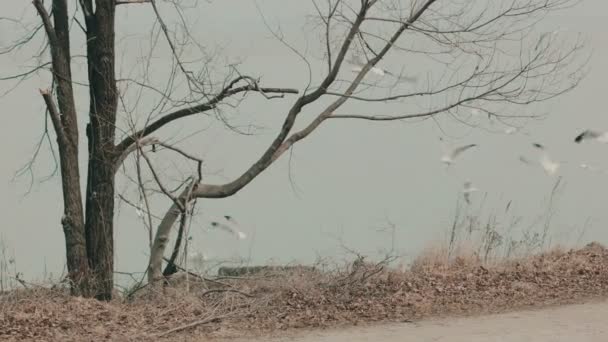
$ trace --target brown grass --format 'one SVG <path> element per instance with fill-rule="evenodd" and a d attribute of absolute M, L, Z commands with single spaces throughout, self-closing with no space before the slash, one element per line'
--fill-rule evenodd
<path fill-rule="evenodd" d="M 190 293 L 186 294 L 180 280 L 172 287 L 139 290 L 133 299 L 104 303 L 88 299 L 70 297 L 64 291 L 43 289 L 19 290 L 0 294 L 0 340 L 17 341 L 99 341 L 202 340 L 207 337 L 248 335 L 295 328 L 325 327 L 384 321 L 414 320 L 430 316 L 472 314 L 503 311 L 526 307 L 570 303 L 608 295 L 608 249 L 595 243 L 578 250 L 555 250 L 531 257 L 488 264 L 481 262 L 479 257 L 465 249 L 452 253 L 450 259 L 442 249 L 430 249 L 415 261 L 410 269 L 405 271 L 387 269 L 381 264 L 363 264 L 329 272 L 299 272 L 264 274 L 238 279 L 219 279 L 215 282 L 198 282 L 190 286 Z M 188 328 L 171 330 L 191 324 Z"/>

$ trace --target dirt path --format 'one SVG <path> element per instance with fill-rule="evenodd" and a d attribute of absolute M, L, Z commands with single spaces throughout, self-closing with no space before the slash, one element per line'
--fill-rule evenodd
<path fill-rule="evenodd" d="M 486 342 L 490 341 L 513 342 L 527 341 L 542 342 L 578 341 L 591 342 L 608 341 L 608 302 L 602 302 L 549 308 L 540 310 L 526 311 L 480 317 L 436 319 L 415 323 L 410 323 L 348 328 L 343 330 L 310 332 L 295 336 L 258 339 L 258 341 L 279 342 L 279 341 L 302 342 L 352 342 L 373 341 L 396 342 L 431 342 Z"/>

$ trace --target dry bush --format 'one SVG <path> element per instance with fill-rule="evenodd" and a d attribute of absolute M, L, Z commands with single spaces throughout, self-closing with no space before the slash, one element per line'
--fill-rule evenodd
<path fill-rule="evenodd" d="M 95 300 L 70 297 L 62 287 L 54 290 L 38 288 L 16 290 L 0 296 L 0 340 L 92 341 L 102 339 L 115 341 L 192 340 L 205 338 L 260 334 L 294 328 L 330 327 L 380 321 L 405 321 L 434 315 L 471 314 L 502 311 L 525 307 L 575 302 L 608 295 L 608 249 L 594 242 L 579 250 L 554 249 L 534 256 L 484 264 L 468 250 L 454 251 L 449 260 L 444 250 L 432 248 L 415 262 L 411 269 L 402 271 L 386 267 L 388 259 L 376 264 L 359 259 L 350 264 L 323 271 L 268 272 L 247 277 L 226 277 L 193 281 L 186 292 L 180 273 L 167 285 L 156 288 L 143 288 L 129 299 L 102 303 Z"/>
<path fill-rule="evenodd" d="M 481 264 L 482 262 L 475 248 L 470 245 L 459 244 L 459 245 L 450 250 L 449 246 L 447 246 L 437 243 L 426 248 L 414 258 L 410 266 L 410 270 L 415 273 L 438 273 L 448 271 L 454 264 L 460 266 L 476 266 Z"/>

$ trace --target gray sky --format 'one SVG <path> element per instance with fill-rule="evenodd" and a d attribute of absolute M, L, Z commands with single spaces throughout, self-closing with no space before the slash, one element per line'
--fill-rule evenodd
<path fill-rule="evenodd" d="M 575 145 L 572 141 L 576 134 L 589 126 L 608 131 L 608 118 L 604 113 L 604 81 L 608 76 L 608 48 L 606 44 L 608 4 L 602 1 L 583 1 L 578 7 L 554 14 L 535 29 L 540 32 L 561 28 L 569 35 L 579 32 L 586 36 L 593 51 L 589 75 L 576 90 L 533 109 L 552 114 L 545 120 L 529 123 L 525 129 L 530 135 L 502 135 L 469 128 L 444 117 L 437 119 L 450 142 L 456 144 L 476 142 L 480 148 L 467 154 L 448 172 L 439 161 L 441 151 L 438 139 L 443 134 L 434 120 L 411 123 L 328 122 L 294 149 L 291 161 L 291 176 L 298 190 L 294 192 L 289 179 L 289 154 L 285 154 L 278 162 L 235 196 L 226 199 L 198 201 L 203 214 L 194 221 L 192 248 L 218 258 L 250 255 L 255 263 L 272 259 L 311 262 L 317 255 L 341 257 L 338 236 L 351 248 L 368 254 L 390 246 L 390 236 L 374 231 L 392 221 L 396 226 L 395 245 L 401 253 L 412 255 L 431 242 L 443 237 L 453 218 L 455 203 L 464 180 L 469 179 L 489 195 L 485 214 L 500 210 L 511 199 L 513 213 L 532 220 L 541 210 L 555 180 L 545 176 L 541 169 L 526 166 L 518 161 L 519 154 L 535 157 L 530 142 L 544 143 L 556 159 L 568 161 L 561 171 L 565 185 L 558 202 L 552 228 L 557 239 L 573 242 L 585 220 L 592 219 L 585 239 L 608 243 L 606 203 L 607 176 L 588 172 L 575 167 L 582 162 L 608 169 L 607 146 L 596 144 Z M 43 104 L 37 89 L 49 86 L 48 79 L 33 78 L 0 100 L 3 166 L 0 171 L 4 225 L 0 231 L 1 237 L 15 255 L 19 269 L 27 278 L 38 277 L 46 264 L 48 271 L 59 272 L 64 262 L 64 241 L 60 223 L 62 205 L 59 177 L 40 183 L 52 166 L 46 147 L 35 166 L 35 184 L 30 193 L 24 196 L 29 180 L 27 176 L 13 180 L 14 173 L 30 159 L 43 129 Z M 218 1 L 202 5 L 204 9 L 191 30 L 198 40 L 210 46 L 220 46 L 227 63 L 243 60 L 241 71 L 262 77 L 263 85 L 303 88 L 307 75 L 303 63 L 270 35 L 251 1 L 234 2 Z M 205 130 L 182 145 L 205 159 L 208 172 L 221 171 L 221 176 L 208 176 L 217 182 L 233 179 L 256 159 L 274 136 L 283 115 L 293 99 L 266 101 L 254 95 L 230 116 L 237 122 L 265 126 L 255 137 L 232 134 L 212 119 L 196 117 L 168 127 L 163 133 L 165 137 L 183 136 L 201 129 Z M 117 270 L 137 271 L 145 268 L 147 248 L 146 233 L 132 208 L 122 205 L 115 226 Z M 258 1 L 269 21 L 280 24 L 285 37 L 296 46 L 315 55 L 315 38 L 303 30 L 305 15 L 313 13 L 309 1 Z M 120 72 L 127 73 L 139 51 L 137 44 L 150 29 L 152 13 L 144 6 L 120 7 L 118 18 L 118 35 L 124 38 L 124 65 Z M 204 233 L 202 228 L 206 213 L 216 215 L 231 214 L 248 228 L 249 239 L 237 241 L 219 232 Z M 24 22 L 37 23 L 31 4 L 16 0 L 8 0 L 3 6 L 3 16 L 19 16 L 25 12 Z M 13 73 L 34 62 L 22 58 L 31 54 L 32 48 L 16 56 L 0 58 L 0 77 Z M 13 40 L 9 26 L 0 26 L 0 46 Z M 405 65 L 412 70 L 420 71 L 429 67 L 428 61 L 417 59 Z M 82 114 L 80 124 L 85 126 L 87 101 L 79 101 Z M 86 142 L 82 140 L 81 156 L 84 164 Z M 350 103 L 346 110 L 370 104 Z M 82 37 L 72 47 L 82 50 Z M 478 206 L 481 195 L 477 194 L 473 201 Z M 9 84 L 0 84 L 0 91 L 5 91 Z M 153 71 L 159 74 L 167 71 L 160 68 Z M 398 106 L 375 104 L 371 106 Z"/>

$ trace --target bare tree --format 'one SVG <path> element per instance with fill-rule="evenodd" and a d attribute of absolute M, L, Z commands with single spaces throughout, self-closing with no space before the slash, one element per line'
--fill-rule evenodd
<path fill-rule="evenodd" d="M 113 283 L 113 231 L 116 190 L 115 179 L 124 162 L 133 154 L 146 166 L 154 185 L 153 190 L 138 176 L 137 184 L 145 198 L 152 190 L 169 198 L 172 204 L 160 221 L 151 246 L 148 274 L 149 282 L 162 278 L 162 265 L 169 236 L 177 219 L 191 214 L 195 199 L 229 197 L 242 189 L 299 141 L 307 137 L 327 120 L 360 120 L 390 122 L 447 115 L 465 123 L 472 110 L 497 120 L 535 116 L 530 114 L 511 114 L 512 108 L 549 100 L 574 88 L 582 78 L 581 41 L 564 44 L 548 33 L 531 40 L 532 26 L 546 14 L 573 5 L 573 0 L 516 0 L 448 2 L 432 0 L 312 0 L 324 54 L 324 75 L 318 84 L 309 83 L 303 90 L 262 86 L 259 79 L 240 73 L 237 67 L 231 65 L 221 81 L 215 82 L 209 70 L 203 67 L 195 72 L 183 58 L 187 46 L 200 47 L 189 31 L 178 2 L 97 0 L 78 0 L 84 26 L 76 16 L 70 17 L 67 0 L 53 0 L 50 12 L 40 0 L 33 0 L 34 5 L 41 20 L 50 52 L 53 90 L 41 91 L 57 138 L 64 199 L 63 219 L 68 267 L 74 293 L 106 300 L 111 298 Z M 282 125 L 275 138 L 252 165 L 233 180 L 223 184 L 208 184 L 203 179 L 200 159 L 153 135 L 170 123 L 201 113 L 213 113 L 230 128 L 220 109 L 222 105 L 237 106 L 241 103 L 235 96 L 255 92 L 269 100 L 287 94 L 299 94 L 285 114 Z M 150 6 L 155 17 L 151 40 L 162 38 L 171 54 L 171 71 L 164 87 L 155 87 L 146 78 L 116 78 L 115 14 L 117 5 L 130 6 Z M 72 22 L 86 34 L 86 57 L 88 72 L 89 120 L 86 132 L 89 156 L 84 210 L 82 203 L 78 162 L 79 137 L 72 71 L 73 56 L 70 44 Z M 158 146 L 196 163 L 197 171 L 186 177 L 181 188 L 170 189 L 148 154 L 150 145 L 154 150 Z M 378 103 L 374 113 L 338 112 L 348 100 Z M 329 104 L 299 130 L 294 129 L 304 108 L 314 103 Z M 174 8 L 183 22 L 180 35 L 170 30 L 163 17 L 164 8 Z M 276 39 L 312 66 L 307 57 L 268 25 Z M 401 102 L 404 113 L 380 114 L 386 102 Z M 143 90 L 156 94 L 159 99 L 149 110 L 141 101 Z M 409 72 L 432 66 L 425 81 L 418 79 L 415 87 L 410 84 L 416 80 Z M 382 65 L 392 57 L 401 60 L 405 71 L 389 70 Z M 135 110 L 149 112 L 143 125 L 132 120 Z M 140 92 L 130 104 L 124 93 L 127 87 L 138 88 Z M 118 114 L 124 114 L 129 127 L 119 129 Z M 50 66 L 42 62 L 36 69 L 16 77 L 23 77 Z M 147 225 L 152 229 L 152 212 L 146 203 Z M 177 78 L 184 81 L 181 89 L 175 85 Z M 15 43 L 23 45 L 27 37 Z M 370 77 L 370 73 L 376 74 L 380 80 Z M 384 96 L 371 95 L 384 91 Z"/>

